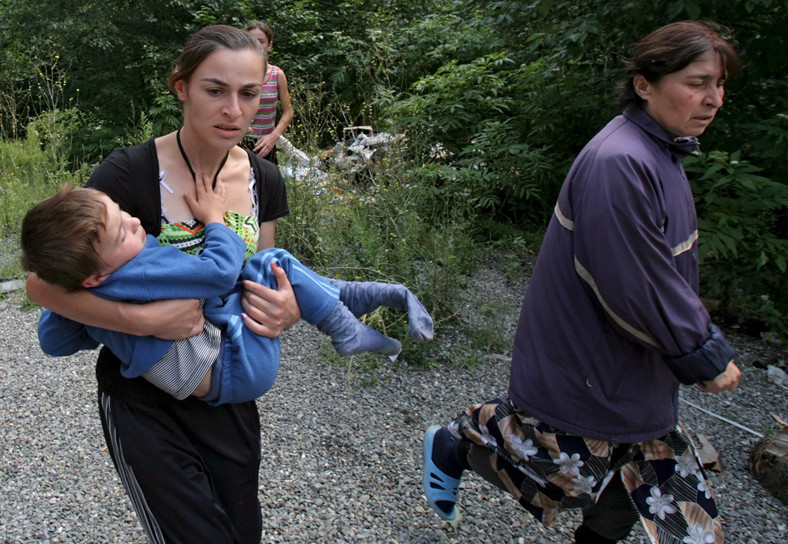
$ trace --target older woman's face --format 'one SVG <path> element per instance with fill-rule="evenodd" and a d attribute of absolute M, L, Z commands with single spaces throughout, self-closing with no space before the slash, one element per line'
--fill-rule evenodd
<path fill-rule="evenodd" d="M 664 76 L 656 83 L 651 83 L 641 76 L 636 76 L 634 82 L 635 90 L 644 101 L 643 108 L 672 138 L 701 135 L 712 121 L 723 103 L 724 89 L 724 76 L 722 63 L 718 53 L 709 51 L 681 70 Z"/>

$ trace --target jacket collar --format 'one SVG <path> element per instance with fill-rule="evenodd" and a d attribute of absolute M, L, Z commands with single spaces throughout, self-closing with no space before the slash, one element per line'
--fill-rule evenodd
<path fill-rule="evenodd" d="M 636 124 L 654 139 L 664 145 L 672 154 L 681 159 L 690 154 L 698 147 L 699 143 L 698 139 L 694 136 L 680 137 L 673 140 L 658 123 L 641 108 L 636 106 L 630 106 L 622 113 L 626 118 Z"/>

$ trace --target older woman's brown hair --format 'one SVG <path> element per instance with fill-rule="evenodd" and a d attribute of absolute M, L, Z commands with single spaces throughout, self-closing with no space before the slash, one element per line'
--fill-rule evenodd
<path fill-rule="evenodd" d="M 627 78 L 619 85 L 618 104 L 623 108 L 633 105 L 640 107 L 644 103 L 634 90 L 633 81 L 635 76 L 640 75 L 652 83 L 656 83 L 664 76 L 681 70 L 709 51 L 714 51 L 718 54 L 723 66 L 723 71 L 726 79 L 732 78 L 738 73 L 740 66 L 739 56 L 732 45 L 724 39 L 712 23 L 695 21 L 680 21 L 663 26 L 647 36 L 636 45 L 634 55 L 626 64 Z"/>

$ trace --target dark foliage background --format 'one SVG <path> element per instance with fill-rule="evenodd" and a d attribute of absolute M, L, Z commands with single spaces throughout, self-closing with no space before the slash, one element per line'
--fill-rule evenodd
<path fill-rule="evenodd" d="M 565 173 L 582 145 L 618 111 L 613 102 L 622 64 L 632 44 L 651 30 L 673 20 L 703 18 L 718 22 L 738 45 L 745 62 L 741 75 L 727 86 L 726 105 L 702 139 L 702 151 L 687 161 L 700 214 L 703 292 L 724 320 L 777 336 L 786 336 L 786 259 L 788 255 L 788 62 L 788 2 L 784 0 L 687 0 L 659 1 L 553 0 L 476 2 L 471 0 L 269 0 L 263 1 L 121 0 L 87 1 L 0 0 L 0 116 L 4 139 L 24 139 L 34 129 L 41 146 L 66 144 L 65 161 L 73 171 L 101 159 L 110 149 L 177 127 L 179 106 L 164 84 L 170 63 L 193 30 L 210 23 L 241 25 L 254 18 L 269 22 L 275 31 L 272 61 L 287 70 L 297 115 L 288 135 L 297 145 L 312 151 L 334 144 L 345 125 L 362 124 L 407 135 L 408 149 L 397 165 L 396 178 L 418 194 L 419 217 L 446 216 L 447 203 L 463 202 L 450 211 L 476 243 L 494 242 L 535 247 Z M 52 112 L 57 112 L 57 130 L 46 131 Z"/>

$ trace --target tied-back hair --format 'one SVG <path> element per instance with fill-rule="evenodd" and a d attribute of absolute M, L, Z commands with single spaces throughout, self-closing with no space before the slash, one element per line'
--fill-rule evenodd
<path fill-rule="evenodd" d="M 107 210 L 100 191 L 84 188 L 75 188 L 70 184 L 65 184 L 55 195 L 40 202 L 27 212 L 22 223 L 20 244 L 22 253 L 21 263 L 24 270 L 35 273 L 46 282 L 63 287 L 69 291 L 75 291 L 82 288 L 82 281 L 101 272 L 102 264 L 98 250 L 100 239 L 106 228 Z"/>
<path fill-rule="evenodd" d="M 246 31 L 229 25 L 210 25 L 196 32 L 188 41 L 182 52 L 174 62 L 168 80 L 168 85 L 171 90 L 175 90 L 175 83 L 179 81 L 188 81 L 194 72 L 211 53 L 219 49 L 227 49 L 233 51 L 252 50 L 258 52 L 265 63 L 267 54 L 257 40 Z"/>
<path fill-rule="evenodd" d="M 643 101 L 634 90 L 634 76 L 641 75 L 651 83 L 656 83 L 664 76 L 681 70 L 709 51 L 716 52 L 722 64 L 724 78 L 731 79 L 739 72 L 740 60 L 735 48 L 721 35 L 723 28 L 709 21 L 679 21 L 659 28 L 636 44 L 633 57 L 626 62 L 626 78 L 618 87 L 618 104 L 622 109 L 632 105 L 642 107 Z"/>

